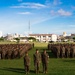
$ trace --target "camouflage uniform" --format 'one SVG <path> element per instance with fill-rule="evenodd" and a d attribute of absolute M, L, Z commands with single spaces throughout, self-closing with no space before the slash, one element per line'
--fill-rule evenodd
<path fill-rule="evenodd" d="M 61 52 L 61 56 L 62 58 L 65 57 L 65 47 L 63 45 Z"/>
<path fill-rule="evenodd" d="M 11 58 L 12 59 L 14 59 L 14 55 L 15 51 L 13 50 L 12 49 Z"/>
<path fill-rule="evenodd" d="M 70 57 L 70 47 L 68 47 L 68 57 Z"/>
<path fill-rule="evenodd" d="M 1 49 L 0 51 L 0 60 L 1 58 Z"/>
<path fill-rule="evenodd" d="M 24 65 L 26 74 L 30 73 L 29 72 L 29 71 L 30 59 L 27 53 L 26 54 L 24 58 Z"/>
<path fill-rule="evenodd" d="M 6 53 L 4 49 L 2 52 L 2 59 L 6 59 L 5 58 Z"/>
<path fill-rule="evenodd" d="M 68 47 L 70 46 L 66 47 L 66 51 L 65 52 L 66 58 L 70 57 L 70 47 Z"/>
<path fill-rule="evenodd" d="M 33 49 L 34 47 L 34 42 L 32 45 Z"/>
<path fill-rule="evenodd" d="M 48 63 L 49 56 L 46 52 L 46 49 L 41 55 L 43 68 L 43 73 L 47 73 Z"/>
<path fill-rule="evenodd" d="M 57 49 L 56 54 L 57 58 L 61 57 L 60 56 L 60 46 L 57 46 L 56 51 Z"/>
<path fill-rule="evenodd" d="M 37 52 L 33 55 L 34 59 L 34 63 L 35 71 L 37 73 L 39 73 L 39 69 L 41 56 L 38 50 L 35 51 Z"/>
<path fill-rule="evenodd" d="M 71 57 L 74 58 L 75 54 L 75 48 L 73 46 L 71 49 Z"/>
<path fill-rule="evenodd" d="M 0 54 L 0 60 L 1 58 L 1 52 Z"/>

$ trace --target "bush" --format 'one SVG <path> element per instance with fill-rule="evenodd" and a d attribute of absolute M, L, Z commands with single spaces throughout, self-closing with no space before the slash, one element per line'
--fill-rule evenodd
<path fill-rule="evenodd" d="M 36 38 L 32 37 L 28 37 L 28 40 L 36 41 Z"/>
<path fill-rule="evenodd" d="M 0 41 L 4 41 L 4 38 L 2 37 L 1 36 Z"/>
<path fill-rule="evenodd" d="M 18 44 L 20 42 L 20 38 L 14 38 L 17 42 Z"/>

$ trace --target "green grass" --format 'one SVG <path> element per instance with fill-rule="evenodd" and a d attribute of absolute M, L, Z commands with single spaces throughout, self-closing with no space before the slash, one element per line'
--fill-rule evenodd
<path fill-rule="evenodd" d="M 4 41 L 0 41 L 0 44 L 15 44 L 16 42 Z"/>
<path fill-rule="evenodd" d="M 47 75 L 75 75 L 75 58 L 62 58 L 64 59 L 59 58 L 55 58 L 53 54 L 49 51 L 46 51 L 49 53 L 50 57 L 48 67 L 48 74 L 46 74 Z M 25 75 L 24 66 L 23 62 L 23 58 L 19 59 L 7 60 L 0 60 L 0 75 Z M 33 48 L 33 49 L 29 51 L 29 55 L 31 59 L 30 70 L 30 74 L 28 75 L 35 75 L 34 70 L 33 58 L 33 54 L 34 54 L 36 49 L 38 48 L 40 51 L 41 53 L 42 51 L 42 49 L 47 49 L 46 45 L 47 47 L 47 43 L 35 43 L 35 48 Z M 39 75 L 44 75 L 46 75 L 44 74 L 42 72 L 42 64 L 40 64 L 40 71 Z"/>

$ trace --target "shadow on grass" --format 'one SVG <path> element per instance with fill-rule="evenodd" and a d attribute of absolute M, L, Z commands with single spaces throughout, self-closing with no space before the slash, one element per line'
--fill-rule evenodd
<path fill-rule="evenodd" d="M 1 70 L 9 71 L 19 73 L 25 73 L 25 70 L 20 68 L 9 68 L 3 67 L 5 68 L 0 69 Z"/>
<path fill-rule="evenodd" d="M 4 68 L 1 69 L 0 67 L 0 71 L 1 70 L 9 71 L 19 73 L 25 74 L 25 70 L 20 68 L 8 68 L 4 67 Z M 30 70 L 30 73 L 35 73 L 35 71 L 34 70 Z"/>
<path fill-rule="evenodd" d="M 72 60 L 63 60 L 63 62 L 75 63 L 75 59 L 70 59 Z"/>

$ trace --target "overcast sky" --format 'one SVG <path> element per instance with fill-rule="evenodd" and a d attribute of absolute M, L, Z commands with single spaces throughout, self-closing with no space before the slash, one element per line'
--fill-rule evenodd
<path fill-rule="evenodd" d="M 0 0 L 0 32 L 1 30 L 4 34 L 7 33 L 27 33 L 29 31 L 28 27 L 29 29 L 29 22 L 30 20 L 30 32 L 33 33 L 49 33 L 62 34 L 63 32 L 67 32 L 68 34 L 71 33 L 75 33 L 75 0 Z"/>

